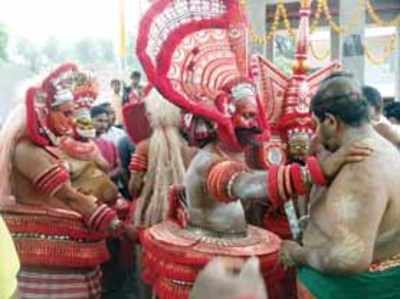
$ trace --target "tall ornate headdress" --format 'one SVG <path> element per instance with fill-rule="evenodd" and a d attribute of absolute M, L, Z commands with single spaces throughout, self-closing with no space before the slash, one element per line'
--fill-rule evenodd
<path fill-rule="evenodd" d="M 302 0 L 299 13 L 300 19 L 299 28 L 297 34 L 295 58 L 292 76 L 288 77 L 275 65 L 271 62 L 258 55 L 254 55 L 251 60 L 251 66 L 252 74 L 258 84 L 263 109 L 266 113 L 267 121 L 270 125 L 272 134 L 270 143 L 266 153 L 267 159 L 267 164 L 277 164 L 284 163 L 286 159 L 287 153 L 285 149 L 285 145 L 290 139 L 299 134 L 310 135 L 314 134 L 314 125 L 309 111 L 311 98 L 316 92 L 321 81 L 332 73 L 340 68 L 340 64 L 335 61 L 313 73 L 309 74 L 307 65 L 309 38 L 309 18 L 311 13 L 310 8 L 311 0 Z"/>
<path fill-rule="evenodd" d="M 226 103 L 218 104 L 217 99 L 219 95 L 227 85 L 237 82 L 238 78 L 245 78 L 249 76 L 248 67 L 247 38 L 246 21 L 240 6 L 237 0 L 198 0 L 194 1 L 172 0 L 155 0 L 140 23 L 137 51 L 140 60 L 150 81 L 164 97 L 181 108 L 192 113 L 217 123 L 219 137 L 233 146 L 238 146 L 230 114 L 226 110 Z"/>
<path fill-rule="evenodd" d="M 28 89 L 26 96 L 27 126 L 27 131 L 29 136 L 34 143 L 43 146 L 51 145 L 51 138 L 52 134 L 48 126 L 48 121 L 49 111 L 55 107 L 74 99 L 73 90 L 76 84 L 75 80 L 78 73 L 78 67 L 74 64 L 68 63 L 60 66 L 47 76 L 40 87 L 32 87 Z"/>

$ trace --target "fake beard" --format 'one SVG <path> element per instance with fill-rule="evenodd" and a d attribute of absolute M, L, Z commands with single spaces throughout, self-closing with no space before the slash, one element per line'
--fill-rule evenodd
<path fill-rule="evenodd" d="M 96 136 L 96 132 L 94 128 L 92 129 L 83 129 L 77 128 L 76 131 L 79 136 L 83 138 L 90 139 L 94 139 Z"/>
<path fill-rule="evenodd" d="M 258 135 L 262 133 L 261 129 L 257 127 L 253 127 L 251 128 L 236 128 L 235 131 L 236 136 L 240 144 L 244 146 L 245 145 L 257 145 L 257 138 L 256 140 L 257 135 Z"/>

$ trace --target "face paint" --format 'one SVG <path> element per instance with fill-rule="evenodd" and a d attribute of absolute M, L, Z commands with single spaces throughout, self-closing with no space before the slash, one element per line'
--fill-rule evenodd
<path fill-rule="evenodd" d="M 60 136 L 66 135 L 72 133 L 73 126 L 74 112 L 74 106 L 72 101 L 70 101 L 58 106 L 51 111 L 49 115 L 49 124 L 52 131 L 55 135 Z"/>
<path fill-rule="evenodd" d="M 77 128 L 76 131 L 79 136 L 83 138 L 90 139 L 94 139 L 96 136 L 96 130 L 94 128 L 90 129 L 85 129 Z"/>
<path fill-rule="evenodd" d="M 247 145 L 255 142 L 256 138 L 262 131 L 259 126 L 258 119 L 258 112 L 257 107 L 254 100 L 248 99 L 243 99 L 237 101 L 235 105 L 235 112 L 232 119 L 235 129 L 236 136 L 241 145 Z"/>

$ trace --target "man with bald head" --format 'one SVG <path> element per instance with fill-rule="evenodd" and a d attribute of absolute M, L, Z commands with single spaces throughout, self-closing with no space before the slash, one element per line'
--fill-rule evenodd
<path fill-rule="evenodd" d="M 346 73 L 336 73 L 327 78 L 321 85 L 311 104 L 311 109 L 316 123 L 319 140 L 328 151 L 334 152 L 352 141 L 363 140 L 373 148 L 373 154 L 360 163 L 344 165 L 325 190 L 314 190 L 309 209 L 310 218 L 301 245 L 294 242 L 285 242 L 281 252 L 281 259 L 289 266 L 295 265 L 299 267 L 298 276 L 302 292 L 300 298 L 338 299 L 357 298 L 400 298 L 400 287 L 398 283 L 400 276 L 400 185 L 400 155 L 395 146 L 375 131 L 370 121 L 369 107 L 360 87 L 353 77 Z"/>

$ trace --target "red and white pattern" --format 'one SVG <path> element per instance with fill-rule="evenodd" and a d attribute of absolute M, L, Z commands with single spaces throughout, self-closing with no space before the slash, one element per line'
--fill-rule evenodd
<path fill-rule="evenodd" d="M 40 271 L 40 272 L 27 269 L 22 269 L 18 275 L 18 286 L 21 299 L 99 299 L 101 294 L 101 270 L 97 268 L 95 269 L 86 271 L 66 270 L 62 273 L 52 273 Z"/>
<path fill-rule="evenodd" d="M 217 94 L 227 82 L 233 79 L 248 77 L 247 37 L 246 20 L 238 2 L 233 0 L 197 0 L 189 1 L 167 0 L 159 0 L 154 3 L 142 19 L 139 31 L 137 53 L 149 80 L 166 99 L 183 109 L 217 123 L 220 134 L 231 139 L 232 144 L 236 142 L 230 116 L 219 110 L 214 103 Z"/>
<path fill-rule="evenodd" d="M 69 181 L 70 177 L 68 172 L 62 163 L 58 163 L 53 166 L 37 177 L 33 182 L 35 187 L 38 191 L 42 193 L 46 193 L 51 195 L 55 194 L 62 185 Z"/>

